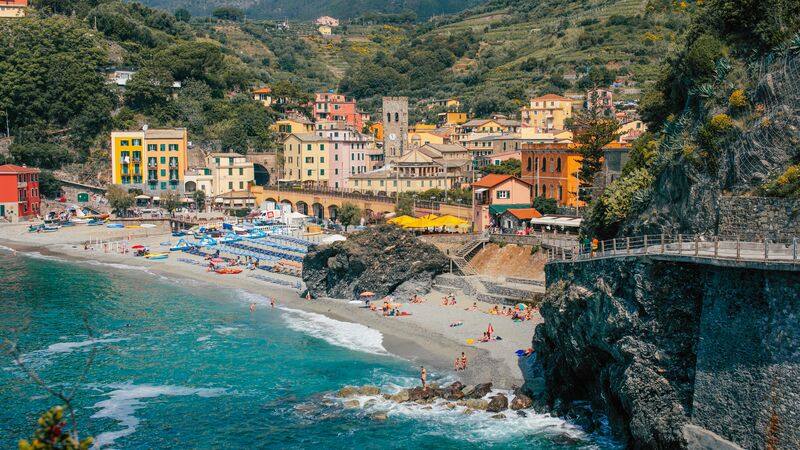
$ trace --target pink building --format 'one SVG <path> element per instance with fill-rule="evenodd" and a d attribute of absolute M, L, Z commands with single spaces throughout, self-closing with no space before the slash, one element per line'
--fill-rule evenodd
<path fill-rule="evenodd" d="M 530 207 L 532 194 L 531 193 L 532 185 L 512 175 L 489 174 L 472 184 L 474 200 L 473 220 L 477 231 L 482 231 L 494 226 L 500 226 L 499 218 L 506 210 L 511 209 Z"/>
<path fill-rule="evenodd" d="M 587 111 L 596 111 L 597 115 L 609 116 L 613 116 L 615 111 L 613 101 L 613 91 L 609 89 L 598 88 L 587 91 Z"/>
<path fill-rule="evenodd" d="M 329 143 L 328 170 L 329 175 L 328 187 L 336 189 L 345 188 L 347 178 L 352 175 L 365 173 L 374 169 L 371 160 L 372 154 L 381 153 L 376 147 L 374 139 L 370 136 L 348 129 L 342 128 L 338 129 L 324 129 L 314 131 L 317 135 L 327 139 Z"/>
<path fill-rule="evenodd" d="M 316 93 L 313 107 L 316 120 L 343 122 L 354 127 L 355 130 L 361 131 L 364 123 L 362 113 L 358 111 L 355 99 L 349 98 L 341 94 L 337 94 L 330 92 L 324 92 L 320 93 Z"/>

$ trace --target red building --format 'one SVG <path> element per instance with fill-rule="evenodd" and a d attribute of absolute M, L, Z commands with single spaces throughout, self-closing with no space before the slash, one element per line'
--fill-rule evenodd
<path fill-rule="evenodd" d="M 361 132 L 364 124 L 364 117 L 362 112 L 358 111 L 355 99 L 349 98 L 341 94 L 337 94 L 330 92 L 315 93 L 314 114 L 316 120 L 343 122 L 354 127 L 354 130 Z"/>
<path fill-rule="evenodd" d="M 41 170 L 13 165 L 0 165 L 0 217 L 8 221 L 15 222 L 26 220 L 39 214 L 40 210 L 39 176 Z"/>

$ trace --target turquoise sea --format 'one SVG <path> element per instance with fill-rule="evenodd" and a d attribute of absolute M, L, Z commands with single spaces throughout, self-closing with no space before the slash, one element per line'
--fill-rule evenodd
<path fill-rule="evenodd" d="M 383 351 L 381 334 L 360 325 L 343 323 L 315 314 L 283 308 L 271 309 L 267 304 L 268 290 L 261 296 L 223 290 L 185 280 L 168 280 L 133 266 L 80 263 L 33 255 L 15 256 L 0 249 L 0 321 L 2 337 L 11 337 L 7 328 L 27 324 L 27 330 L 18 336 L 25 362 L 51 384 L 62 386 L 75 380 L 92 346 L 82 318 L 91 325 L 97 347 L 95 362 L 76 395 L 81 431 L 96 438 L 96 448 L 140 449 L 363 448 L 387 449 L 394 448 L 606 448 L 603 440 L 584 434 L 559 419 L 533 414 L 523 418 L 509 412 L 509 419 L 496 420 L 483 413 L 469 415 L 439 407 L 427 410 L 420 407 L 400 406 L 375 398 L 362 408 L 347 409 L 330 394 L 345 385 L 378 384 L 389 390 L 416 384 L 416 367 Z M 58 403 L 27 379 L 7 355 L 1 355 L 0 370 L 0 449 L 15 448 L 18 439 L 30 437 L 39 413 Z M 388 421 L 373 420 L 373 413 L 388 411 Z M 254 301 L 260 304 L 255 313 L 249 312 L 248 305 Z"/>

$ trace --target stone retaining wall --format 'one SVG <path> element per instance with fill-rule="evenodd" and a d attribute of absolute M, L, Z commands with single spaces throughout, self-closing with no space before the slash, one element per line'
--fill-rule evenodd
<path fill-rule="evenodd" d="M 742 240 L 759 241 L 766 239 L 782 241 L 789 241 L 796 237 L 800 237 L 800 200 L 777 198 L 751 197 L 720 197 L 718 208 L 718 225 L 717 234 L 723 236 L 740 236 Z"/>

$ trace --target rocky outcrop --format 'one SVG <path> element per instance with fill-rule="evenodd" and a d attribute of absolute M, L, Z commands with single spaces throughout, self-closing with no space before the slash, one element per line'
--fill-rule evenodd
<path fill-rule="evenodd" d="M 417 239 L 413 234 L 391 224 L 369 228 L 351 235 L 346 241 L 336 242 L 332 244 L 312 247 L 303 262 L 303 279 L 313 297 L 352 298 L 363 291 L 373 291 L 379 296 L 393 294 L 402 297 L 409 297 L 414 294 L 423 294 L 429 292 L 435 276 L 445 271 L 449 264 L 446 256 L 433 246 Z"/>
<path fill-rule="evenodd" d="M 687 422 L 692 400 L 696 339 L 698 327 L 697 319 L 702 308 L 702 293 L 696 286 L 702 284 L 693 268 L 666 263 L 652 264 L 636 260 L 604 260 L 575 266 L 549 265 L 547 276 L 550 283 L 540 310 L 545 320 L 537 327 L 534 341 L 537 357 L 543 368 L 546 385 L 545 402 L 556 413 L 586 422 L 587 412 L 580 403 L 588 399 L 594 408 L 607 414 L 613 427 L 623 440 L 645 448 L 673 448 L 682 446 L 681 426 Z"/>
<path fill-rule="evenodd" d="M 493 412 L 497 413 L 508 409 L 508 399 L 504 394 L 499 394 L 492 397 L 489 402 L 487 409 L 488 412 Z"/>
<path fill-rule="evenodd" d="M 695 448 L 687 436 L 707 438 L 715 434 L 744 448 L 800 448 L 800 417 L 793 412 L 800 403 L 800 325 L 800 271 L 788 265 L 728 262 L 725 266 L 667 261 L 656 257 L 590 261 L 578 264 L 552 264 L 547 267 L 548 289 L 541 307 L 544 323 L 537 326 L 533 344 L 539 368 L 530 372 L 543 379 L 546 389 L 530 390 L 536 408 L 543 406 L 592 433 L 606 416 L 615 434 L 631 448 Z M 689 425 L 700 427 L 700 432 L 686 433 Z"/>

